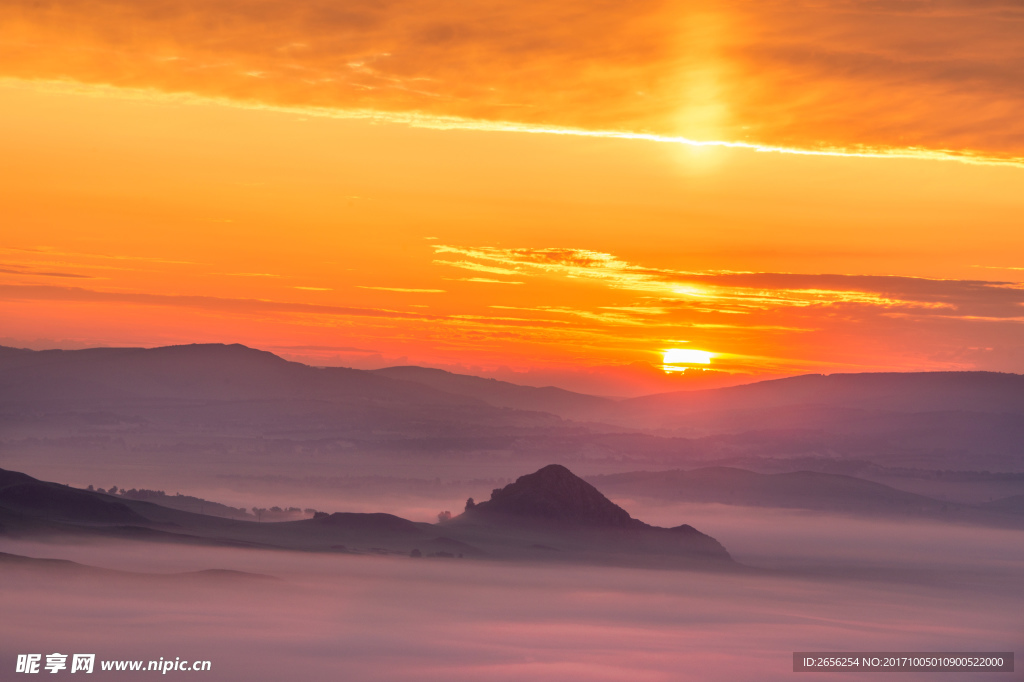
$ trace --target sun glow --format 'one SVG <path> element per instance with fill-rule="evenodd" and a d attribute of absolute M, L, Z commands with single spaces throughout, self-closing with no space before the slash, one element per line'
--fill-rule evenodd
<path fill-rule="evenodd" d="M 668 366 L 675 365 L 709 365 L 715 354 L 707 351 L 692 349 L 669 349 L 663 352 L 663 363 Z"/>

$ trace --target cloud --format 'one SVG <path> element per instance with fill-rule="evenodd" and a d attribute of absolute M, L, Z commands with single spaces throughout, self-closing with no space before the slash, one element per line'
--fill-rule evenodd
<path fill-rule="evenodd" d="M 385 291 L 403 293 L 446 293 L 445 290 L 437 289 L 413 288 L 389 287 L 367 286 L 361 285 L 357 285 L 357 288 L 370 290 Z"/>
<path fill-rule="evenodd" d="M 458 261 L 434 260 L 434 264 L 448 265 L 468 270 L 488 273 L 493 274 L 512 275 L 516 275 L 520 274 L 518 270 L 506 268 L 497 267 L 464 260 Z M 446 247 L 434 247 L 439 252 L 446 252 Z"/>
<path fill-rule="evenodd" d="M 1009 281 L 955 280 L 837 274 L 673 270 L 631 262 L 611 253 L 565 247 L 527 249 L 436 245 L 439 252 L 460 254 L 458 259 L 516 271 L 522 281 L 536 286 L 460 287 L 447 294 L 455 308 L 442 315 L 404 305 L 398 310 L 372 305 L 374 294 L 361 306 L 304 303 L 253 298 L 182 295 L 21 284 L 0 284 L 0 301 L 11 326 L 24 319 L 60 319 L 60 303 L 97 303 L 94 319 L 131 319 L 126 305 L 210 311 L 250 323 L 235 325 L 231 334 L 266 328 L 269 320 L 288 333 L 298 333 L 311 344 L 327 346 L 338 339 L 326 332 L 344 326 L 345 339 L 395 355 L 397 345 L 416 341 L 416 365 L 472 361 L 489 366 L 558 366 L 599 362 L 611 365 L 637 363 L 660 364 L 660 351 L 686 343 L 686 347 L 715 352 L 714 369 L 745 374 L 786 374 L 813 371 L 888 371 L 985 369 L 1024 372 L 1024 345 L 1020 341 L 1024 312 L 1024 284 Z M 249 335 L 234 340 L 253 342 Z"/>
<path fill-rule="evenodd" d="M 0 5 L 5 38 L 0 48 L 0 76 L 32 80 L 59 80 L 225 99 L 242 104 L 308 108 L 348 115 L 416 118 L 454 127 L 507 123 L 529 129 L 564 129 L 714 140 L 806 150 L 878 151 L 1008 159 L 1024 158 L 1024 94 L 1018 84 L 1024 69 L 1024 11 L 1015 0 L 920 0 L 756 2 L 752 0 L 639 0 L 629 3 L 480 0 L 470 3 L 417 0 L 302 1 L 180 0 L 142 3 L 125 0 L 11 0 Z"/>
<path fill-rule="evenodd" d="M 491 279 L 489 278 L 474 277 L 472 278 L 459 278 L 450 281 L 463 281 L 479 283 L 504 284 L 517 285 L 521 285 L 524 283 L 520 281 L 500 280 Z M 445 279 L 451 279 L 450 277 Z"/>
<path fill-rule="evenodd" d="M 171 260 L 162 258 L 119 254 L 107 254 L 67 251 L 51 248 L 22 248 L 0 247 L 0 251 L 18 255 L 23 258 L 25 254 L 37 254 L 41 256 L 53 257 L 57 256 L 90 259 L 125 261 L 134 261 L 163 264 L 184 265 L 196 265 L 197 263 L 190 261 Z M 90 265 L 89 267 L 102 267 L 100 266 Z"/>
<path fill-rule="evenodd" d="M 265 277 L 278 278 L 282 276 L 280 275 L 268 273 L 213 273 L 218 275 L 240 277 Z"/>
<path fill-rule="evenodd" d="M 102 291 L 73 287 L 67 287 L 0 284 L 0 300 L 15 301 L 53 301 L 92 302 L 193 308 L 240 313 L 273 312 L 369 317 L 416 319 L 430 319 L 434 316 L 392 310 L 281 302 L 265 300 L 202 296 L 175 295 Z"/>
<path fill-rule="evenodd" d="M 812 371 L 892 371 L 954 369 L 1024 369 L 1019 327 L 1024 320 L 1024 285 L 1015 282 L 837 274 L 673 270 L 629 262 L 614 254 L 568 247 L 546 248 L 470 247 L 435 245 L 435 251 L 495 267 L 514 269 L 523 277 L 542 282 L 546 293 L 542 301 L 491 304 L 492 309 L 520 311 L 521 319 L 550 320 L 569 319 L 582 347 L 629 351 L 674 347 L 683 336 L 690 347 L 716 352 L 715 368 L 744 373 L 786 373 Z"/>
<path fill-rule="evenodd" d="M 0 273 L 6 274 L 25 275 L 52 277 L 75 278 L 93 279 L 92 276 L 74 273 L 56 272 L 35 271 L 17 268 L 6 267 L 8 268 L 0 268 Z"/>
<path fill-rule="evenodd" d="M 518 269 L 523 274 L 592 281 L 609 287 L 658 296 L 662 307 L 636 306 L 621 308 L 604 307 L 634 314 L 664 313 L 669 307 L 713 310 L 720 312 L 747 313 L 775 308 L 853 305 L 921 312 L 932 311 L 970 315 L 984 314 L 1011 319 L 1021 317 L 1024 301 L 1024 284 L 1002 281 L 928 279 L 896 276 L 871 276 L 836 274 L 765 273 L 716 271 L 680 271 L 648 267 L 623 261 L 611 254 L 582 249 L 562 248 L 531 248 L 463 247 L 436 245 L 437 252 L 454 253 Z"/>

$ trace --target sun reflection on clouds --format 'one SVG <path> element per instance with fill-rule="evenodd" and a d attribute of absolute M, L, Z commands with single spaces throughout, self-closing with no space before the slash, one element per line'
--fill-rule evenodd
<path fill-rule="evenodd" d="M 0 21 L 7 37 L 0 47 L 0 77 L 27 83 L 49 83 L 230 102 L 238 106 L 286 109 L 311 115 L 376 118 L 435 127 L 627 137 L 697 145 L 709 144 L 798 153 L 887 155 L 1021 163 L 1024 147 L 1019 71 L 1023 14 L 1013 1 L 929 3 L 711 2 L 547 3 L 488 0 L 466 4 L 405 0 L 387 3 L 353 0 L 341 12 L 331 0 L 267 1 L 252 6 L 227 0 L 181 0 L 156 6 L 125 0 L 68 0 L 58 3 L 11 0 L 0 4 Z"/>
<path fill-rule="evenodd" d="M 716 354 L 705 350 L 691 349 L 670 348 L 663 351 L 663 365 L 666 371 L 679 371 L 693 365 L 710 365 L 712 360 Z"/>

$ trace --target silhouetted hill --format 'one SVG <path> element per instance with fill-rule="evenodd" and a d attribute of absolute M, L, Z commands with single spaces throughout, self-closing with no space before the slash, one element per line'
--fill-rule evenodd
<path fill-rule="evenodd" d="M 986 372 L 907 373 L 808 375 L 719 389 L 661 394 L 626 400 L 592 418 L 655 434 L 685 437 L 703 461 L 737 462 L 757 458 L 807 458 L 802 468 L 815 468 L 809 458 L 820 457 L 823 465 L 839 460 L 865 460 L 879 465 L 941 470 L 1021 471 L 1024 466 L 1024 375 Z"/>
<path fill-rule="evenodd" d="M 636 472 L 589 477 L 591 481 L 615 495 L 653 498 L 686 502 L 711 503 L 745 506 L 802 509 L 855 515 L 930 518 L 1003 527 L 1021 527 L 1019 521 L 1000 512 L 1013 511 L 1014 497 L 982 505 L 972 505 L 946 501 L 904 491 L 882 484 L 846 475 L 804 471 L 773 474 L 766 474 L 730 467 L 710 467 L 686 471 Z"/>
<path fill-rule="evenodd" d="M 424 534 L 421 525 L 394 515 L 382 513 L 347 513 L 339 512 L 313 519 L 312 523 L 370 533 L 379 532 L 395 533 Z"/>
<path fill-rule="evenodd" d="M 577 393 L 554 387 L 538 387 L 524 386 L 497 380 L 453 373 L 443 370 L 413 366 L 400 366 L 374 370 L 373 374 L 420 384 L 448 393 L 475 398 L 494 406 L 526 410 L 538 410 L 573 419 L 588 419 L 598 410 L 614 405 L 616 401 L 606 398 Z"/>
<path fill-rule="evenodd" d="M 466 508 L 466 515 L 487 518 L 528 519 L 550 521 L 600 527 L 636 528 L 644 525 L 633 518 L 624 510 L 610 501 L 593 486 L 575 475 L 564 466 L 552 464 L 534 473 L 523 476 L 503 488 L 494 490 L 489 500 Z"/>
<path fill-rule="evenodd" d="M 177 473 L 186 469 L 197 478 L 279 474 L 281 461 L 328 477 L 339 473 L 386 474 L 400 463 L 404 474 L 432 478 L 437 466 L 456 467 L 466 478 L 505 477 L 555 460 L 594 472 L 724 464 L 765 471 L 810 470 L 851 472 L 835 466 L 855 461 L 888 468 L 1005 472 L 1024 471 L 1024 376 L 981 372 L 812 375 L 713 390 L 682 392 L 616 401 L 550 388 L 534 388 L 417 367 L 399 367 L 373 371 L 311 367 L 239 345 L 200 344 L 148 349 L 133 348 L 39 351 L 0 348 L 0 436 L 6 463 L 16 467 L 48 465 L 63 478 L 94 481 L 96 468 L 144 464 L 162 485 L 181 485 Z"/>
<path fill-rule="evenodd" d="M 325 400 L 382 400 L 397 403 L 424 403 L 462 405 L 478 403 L 475 399 L 443 393 L 417 383 L 403 382 L 363 371 L 344 368 L 316 368 L 285 360 L 271 353 L 235 344 L 192 344 L 154 348 L 103 348 L 67 351 L 8 351 L 0 367 L 0 400 L 68 402 L 85 399 L 93 404 L 126 400 L 241 400 L 250 401 L 299 398 Z"/>
<path fill-rule="evenodd" d="M 1024 376 L 1018 374 L 972 371 L 968 372 L 926 372 L 805 375 L 718 389 L 664 393 L 625 400 L 620 403 L 623 413 L 667 414 L 725 410 L 757 410 L 802 405 L 877 411 L 892 411 L 909 413 L 958 411 L 1024 414 Z"/>
<path fill-rule="evenodd" d="M 985 503 L 982 506 L 987 509 L 1007 513 L 1024 515 L 1024 494 L 1020 495 L 1015 495 Z"/>
<path fill-rule="evenodd" d="M 317 514 L 313 519 L 275 523 L 233 520 L 166 508 L 147 502 L 129 500 L 121 501 L 99 492 L 77 490 L 0 469 L 0 479 L 10 483 L 0 490 L 0 536 L 32 537 L 70 535 L 142 541 L 365 554 L 396 554 L 431 557 L 485 557 L 514 560 L 537 559 L 535 547 L 549 548 L 544 560 L 677 567 L 732 564 L 729 555 L 717 541 L 686 525 L 670 529 L 650 527 L 636 520 L 563 467 L 551 465 L 508 486 L 489 512 L 485 502 L 479 514 L 467 514 L 482 523 L 459 522 L 463 517 L 437 524 L 416 523 L 390 514 L 370 513 Z M 59 519 L 49 512 L 59 508 Z"/>
<path fill-rule="evenodd" d="M 444 525 L 455 530 L 454 536 L 497 553 L 507 553 L 509 545 L 527 547 L 532 558 L 557 559 L 552 549 L 590 557 L 592 561 L 633 565 L 693 565 L 705 562 L 720 565 L 732 564 L 732 560 L 725 548 L 716 540 L 686 524 L 671 528 L 654 527 L 632 518 L 626 511 L 606 498 L 600 491 L 561 465 L 549 465 L 502 488 L 493 491 L 490 500 L 473 505 L 468 504 L 464 513 Z"/>
<path fill-rule="evenodd" d="M 53 520 L 71 521 L 80 524 L 111 524 L 144 523 L 146 519 L 133 511 L 130 507 L 114 498 L 53 483 L 39 481 L 24 474 L 0 469 L 0 507 L 13 512 Z"/>
<path fill-rule="evenodd" d="M 197 497 L 179 494 L 167 495 L 164 491 L 132 488 L 117 490 L 117 495 L 122 499 L 147 501 L 164 507 L 214 516 L 237 519 L 252 520 L 258 518 L 245 509 L 233 507 Z M 265 517 L 303 514 L 295 510 L 284 510 L 272 513 L 268 511 L 262 513 Z"/>
<path fill-rule="evenodd" d="M 275 438 L 272 448 L 283 442 L 316 440 L 315 449 L 350 450 L 354 440 L 367 442 L 369 450 L 405 451 L 499 447 L 525 430 L 562 428 L 563 421 L 553 414 L 496 407 L 472 397 L 444 392 L 428 386 L 355 369 L 311 367 L 239 345 L 198 344 L 149 349 L 129 348 L 64 351 L 24 351 L 4 348 L 0 356 L 0 423 L 5 423 L 7 435 L 22 434 L 27 438 L 82 438 L 86 447 L 111 433 L 130 434 L 154 449 L 178 448 L 177 441 L 198 438 L 204 445 L 180 448 L 186 458 L 206 447 L 224 448 L 225 438 Z M 264 450 L 268 443 L 251 443 Z"/>

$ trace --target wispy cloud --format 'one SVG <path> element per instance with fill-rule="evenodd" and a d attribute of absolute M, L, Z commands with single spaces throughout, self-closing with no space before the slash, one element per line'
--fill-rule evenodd
<path fill-rule="evenodd" d="M 215 274 L 224 276 L 241 277 L 261 277 L 278 278 L 282 276 L 280 275 L 269 273 L 213 273 Z"/>
<path fill-rule="evenodd" d="M 370 290 L 385 291 L 403 293 L 446 293 L 445 290 L 439 289 L 417 288 L 385 287 L 373 286 L 357 285 L 357 288 Z"/>
<path fill-rule="evenodd" d="M 93 259 L 123 261 L 130 261 L 182 265 L 196 265 L 197 262 L 177 260 L 155 257 L 141 256 L 130 254 L 121 254 L 78 252 L 46 247 L 32 248 L 22 248 L 0 247 L 0 252 L 19 254 L 23 256 L 27 254 L 35 254 L 36 258 L 44 256 L 49 258 L 58 257 L 69 257 L 88 260 Z"/>
<path fill-rule="evenodd" d="M 715 352 L 714 369 L 760 374 L 823 371 L 989 368 L 1020 371 L 1021 325 L 1024 321 L 1024 285 L 1017 282 L 835 274 L 673 270 L 632 262 L 611 253 L 571 248 L 510 248 L 437 245 L 439 251 L 459 254 L 458 259 L 515 271 L 526 286 L 456 287 L 443 298 L 403 294 L 438 293 L 443 290 L 363 286 L 349 293 L 343 306 L 246 297 L 187 295 L 160 292 L 13 283 L 0 284 L 0 304 L 13 319 L 29 314 L 49 315 L 63 303 L 95 303 L 98 318 L 130 319 L 139 306 L 207 311 L 242 322 L 238 328 L 294 325 L 304 340 L 323 330 L 346 329 L 344 338 L 392 354 L 397 345 L 414 342 L 420 353 L 446 358 L 491 358 L 484 363 L 529 365 L 548 357 L 574 362 L 619 364 L 660 362 L 660 351 L 680 345 Z M 380 291 L 402 293 L 400 311 L 375 304 Z M 421 301 L 446 301 L 444 313 L 431 313 Z M 310 345 L 331 346 L 332 336 L 326 332 Z"/>
<path fill-rule="evenodd" d="M 0 273 L 8 274 L 53 277 L 72 278 L 93 279 L 93 276 L 76 273 L 38 271 L 15 267 L 8 266 L 6 267 L 0 267 Z"/>
<path fill-rule="evenodd" d="M 0 46 L 0 76 L 37 82 L 49 79 L 220 99 L 246 105 L 297 108 L 456 127 L 493 126 L 497 129 L 635 136 L 664 140 L 731 143 L 759 148 L 836 153 L 891 153 L 948 158 L 1021 159 L 1024 155 L 1024 96 L 1018 84 L 1024 68 L 1024 12 L 1016 0 L 909 2 L 901 0 L 777 3 L 748 0 L 665 2 L 658 0 L 598 4 L 576 0 L 556 4 L 499 0 L 456 4 L 422 0 L 332 2 L 268 0 L 255 5 L 229 0 L 187 0 L 155 4 L 123 0 L 11 1 L 0 4 L 5 39 Z"/>
<path fill-rule="evenodd" d="M 1024 287 L 1007 281 L 946 280 L 893 276 L 868 276 L 837 274 L 764 273 L 719 271 L 695 272 L 648 267 L 623 261 L 611 254 L 582 249 L 562 248 L 534 248 L 460 247 L 437 244 L 435 251 L 442 253 L 453 253 L 505 267 L 515 267 L 520 274 L 596 282 L 610 288 L 626 290 L 654 297 L 660 302 L 658 307 L 617 308 L 633 314 L 661 312 L 671 308 L 747 314 L 779 308 L 799 308 L 839 306 L 864 306 L 890 310 L 899 309 L 912 312 L 996 311 L 1008 318 L 1017 317 L 1024 302 Z"/>
<path fill-rule="evenodd" d="M 525 284 L 521 281 L 501 280 L 477 277 L 471 278 L 444 278 L 450 281 L 462 281 L 480 283 L 497 284 L 520 285 Z"/>
<path fill-rule="evenodd" d="M 272 312 L 408 319 L 429 319 L 433 316 L 394 310 L 297 303 L 241 298 L 102 291 L 75 287 L 67 287 L 0 284 L 0 300 L 15 301 L 50 301 L 95 302 L 193 308 L 238 313 Z"/>
<path fill-rule="evenodd" d="M 1020 271 L 1024 271 L 1024 267 L 1016 266 L 987 266 L 975 265 L 971 267 L 978 268 L 999 270 Z"/>
<path fill-rule="evenodd" d="M 465 260 L 455 261 L 440 260 L 434 259 L 435 264 L 452 266 L 468 270 L 493 274 L 508 275 L 516 275 L 520 274 L 518 270 L 493 266 Z M 435 246 L 435 250 L 440 253 L 448 252 L 449 247 L 439 246 Z"/>

